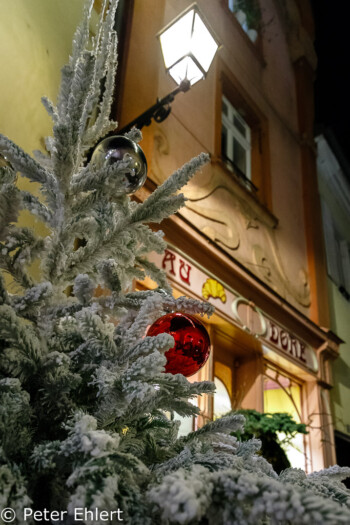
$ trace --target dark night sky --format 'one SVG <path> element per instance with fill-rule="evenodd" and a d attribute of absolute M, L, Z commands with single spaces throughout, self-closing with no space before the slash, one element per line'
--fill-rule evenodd
<path fill-rule="evenodd" d="M 346 12 L 347 3 L 343 0 L 311 0 L 314 15 L 316 35 L 315 46 L 318 59 L 318 66 L 316 74 L 315 91 L 315 115 L 316 125 L 323 125 L 331 128 L 348 161 L 350 161 L 350 113 L 349 109 L 350 81 L 350 65 L 349 42 L 350 32 L 349 17 Z"/>

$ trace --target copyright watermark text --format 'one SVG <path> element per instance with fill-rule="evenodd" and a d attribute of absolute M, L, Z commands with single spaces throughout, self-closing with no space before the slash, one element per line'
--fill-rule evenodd
<path fill-rule="evenodd" d="M 0 515 L 1 520 L 5 523 L 11 523 L 15 520 L 16 516 L 16 515 L 15 511 L 11 508 L 5 508 L 1 510 Z"/>
<path fill-rule="evenodd" d="M 1 510 L 0 514 L 0 518 L 5 524 L 14 522 L 15 518 L 21 518 L 22 521 L 49 522 L 61 521 L 68 515 L 68 511 L 61 511 L 44 509 L 42 510 L 35 510 L 26 506 L 23 510 L 22 516 L 17 516 L 14 509 L 8 507 Z M 124 512 L 120 509 L 114 510 L 104 510 L 97 508 L 92 510 L 84 508 L 75 508 L 73 515 L 75 521 L 84 521 L 89 520 L 111 522 L 123 522 L 122 514 Z"/>

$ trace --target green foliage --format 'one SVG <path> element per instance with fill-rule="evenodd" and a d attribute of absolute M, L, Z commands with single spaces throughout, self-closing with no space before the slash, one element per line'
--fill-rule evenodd
<path fill-rule="evenodd" d="M 261 447 L 260 454 L 271 463 L 277 473 L 291 466 L 284 450 L 283 445 L 289 443 L 298 433 L 307 434 L 307 429 L 305 424 L 301 423 L 296 423 L 288 413 L 261 413 L 252 409 L 242 409 L 237 412 L 241 414 L 246 418 L 243 433 L 235 433 L 240 439 L 245 440 L 255 437 L 261 440 Z M 279 436 L 278 433 L 283 433 L 284 437 Z"/>
<path fill-rule="evenodd" d="M 241 10 L 245 13 L 247 22 L 248 28 L 251 29 L 259 30 L 261 25 L 261 11 L 258 0 L 236 0 L 235 5 L 235 11 Z"/>
<path fill-rule="evenodd" d="M 252 409 L 241 409 L 236 412 L 245 416 L 245 434 L 255 435 L 258 433 L 273 433 L 282 432 L 286 434 L 286 438 L 282 441 L 290 440 L 298 433 L 307 434 L 308 432 L 305 424 L 295 422 L 290 414 L 286 413 L 261 413 Z"/>

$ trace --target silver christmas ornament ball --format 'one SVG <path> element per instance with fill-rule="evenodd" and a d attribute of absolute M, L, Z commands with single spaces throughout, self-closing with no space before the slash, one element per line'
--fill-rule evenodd
<path fill-rule="evenodd" d="M 147 163 L 146 158 L 141 148 L 135 142 L 124 136 L 112 136 L 106 138 L 99 143 L 93 152 L 90 163 L 98 169 L 105 168 L 111 166 L 118 161 L 123 160 L 125 156 L 130 159 L 130 163 L 126 172 L 117 175 L 121 178 L 118 182 L 117 194 L 121 195 L 134 193 L 143 186 L 147 177 Z"/>

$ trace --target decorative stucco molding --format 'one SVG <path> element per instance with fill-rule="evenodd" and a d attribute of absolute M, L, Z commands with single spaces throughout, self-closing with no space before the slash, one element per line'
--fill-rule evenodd
<path fill-rule="evenodd" d="M 296 269 L 297 262 L 288 266 L 288 272 L 279 248 L 279 235 L 276 229 L 277 221 L 245 187 L 218 162 L 214 162 L 205 170 L 209 170 L 204 177 L 202 173 L 187 185 L 184 191 L 187 200 L 186 207 L 180 213 L 202 233 L 236 259 L 280 295 L 295 304 L 306 308 L 310 307 L 310 293 L 307 272 L 302 268 Z M 152 176 L 155 182 L 160 183 L 166 178 L 167 166 L 171 160 L 171 153 L 165 131 L 156 132 L 155 141 L 155 150 L 153 159 Z"/>

